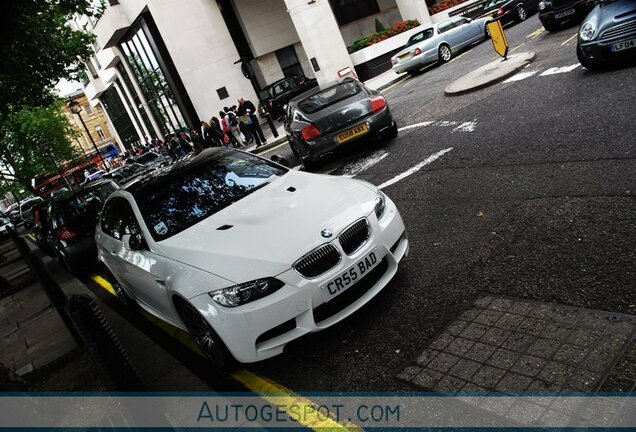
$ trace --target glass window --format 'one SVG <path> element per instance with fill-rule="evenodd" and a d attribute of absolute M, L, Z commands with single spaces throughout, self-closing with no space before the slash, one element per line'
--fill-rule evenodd
<path fill-rule="evenodd" d="M 169 85 L 165 75 L 159 64 L 156 53 L 152 48 L 146 28 L 141 23 L 120 45 L 133 74 L 148 104 L 149 110 L 157 122 L 161 131 L 164 135 L 186 127 L 184 118 L 178 106 L 173 92 Z"/>
<path fill-rule="evenodd" d="M 339 25 L 347 24 L 380 12 L 380 9 L 377 0 L 328 0 Z"/>
<path fill-rule="evenodd" d="M 438 33 L 441 34 L 449 30 L 454 27 L 454 26 L 451 20 L 447 20 L 445 21 L 444 21 L 438 25 Z"/>
<path fill-rule="evenodd" d="M 288 171 L 266 160 L 251 155 L 231 150 L 219 150 L 212 156 L 179 170 L 173 170 L 169 176 L 149 182 L 133 192 L 148 228 L 155 240 L 160 241 L 178 233 L 194 225 L 284 175 Z"/>
<path fill-rule="evenodd" d="M 302 68 L 299 61 L 295 50 L 293 46 L 289 46 L 278 50 L 275 53 L 282 71 L 285 77 L 292 77 L 298 75 L 304 75 Z"/>
<path fill-rule="evenodd" d="M 354 81 L 347 81 L 328 88 L 310 96 L 298 103 L 298 107 L 304 112 L 308 114 L 314 113 L 328 106 L 348 98 L 357 94 L 361 91 L 360 86 Z"/>
<path fill-rule="evenodd" d="M 55 203 L 56 208 L 55 212 L 57 216 L 59 225 L 73 226 L 82 225 L 93 221 L 93 226 L 97 215 L 109 195 L 117 189 L 112 182 L 107 182 L 97 186 L 82 190 L 61 201 Z"/>
<path fill-rule="evenodd" d="M 102 213 L 101 222 L 101 228 L 104 233 L 116 239 L 120 240 L 125 235 L 141 234 L 141 230 L 129 202 L 125 198 L 116 197 L 108 201 Z"/>
<path fill-rule="evenodd" d="M 405 47 L 408 47 L 416 44 L 430 38 L 434 35 L 434 31 L 433 28 L 429 28 L 412 36 L 407 43 Z"/>
<path fill-rule="evenodd" d="M 139 145 L 140 139 L 129 115 L 125 108 L 114 84 L 113 84 L 104 92 L 100 98 L 100 100 L 107 112 L 117 133 L 123 142 L 124 146 L 129 150 Z"/>

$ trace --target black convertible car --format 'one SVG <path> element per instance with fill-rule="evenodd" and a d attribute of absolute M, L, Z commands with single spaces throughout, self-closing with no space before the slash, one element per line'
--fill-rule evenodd
<path fill-rule="evenodd" d="M 506 25 L 511 23 L 524 21 L 530 12 L 538 9 L 539 0 L 488 0 L 484 6 L 484 12 L 482 16 L 490 16 L 501 21 L 502 25 Z"/>
<path fill-rule="evenodd" d="M 311 171 L 318 164 L 333 155 L 347 144 L 367 138 L 392 138 L 397 136 L 398 130 L 385 98 L 378 92 L 370 90 L 360 82 L 351 78 L 346 78 L 333 84 L 311 90 L 295 98 L 289 103 L 284 121 L 284 125 L 292 152 L 302 161 L 304 168 Z"/>

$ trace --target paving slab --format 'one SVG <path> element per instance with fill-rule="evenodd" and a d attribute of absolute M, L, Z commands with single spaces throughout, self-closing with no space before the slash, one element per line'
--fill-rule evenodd
<path fill-rule="evenodd" d="M 636 316 L 615 314 L 554 304 L 486 295 L 478 299 L 473 306 L 445 329 L 407 366 L 397 374 L 397 378 L 423 390 L 441 392 L 471 391 L 476 388 L 497 392 L 550 391 L 596 391 L 603 387 L 607 391 L 618 391 L 636 386 Z"/>
<path fill-rule="evenodd" d="M 535 55 L 534 52 L 524 52 L 511 55 L 506 59 L 498 59 L 470 72 L 449 84 L 445 89 L 446 96 L 456 96 L 477 90 L 494 84 L 501 81 L 525 67 L 532 61 Z"/>

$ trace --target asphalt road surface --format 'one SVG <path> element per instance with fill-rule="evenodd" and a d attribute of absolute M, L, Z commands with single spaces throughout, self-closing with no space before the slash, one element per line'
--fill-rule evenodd
<path fill-rule="evenodd" d="M 404 80 L 384 91 L 401 131 L 398 138 L 388 143 L 362 144 L 337 161 L 326 164 L 321 171 L 333 175 L 350 175 L 382 186 L 401 211 L 409 233 L 411 251 L 392 283 L 366 307 L 339 325 L 290 344 L 282 356 L 246 367 L 295 391 L 376 391 L 413 390 L 406 384 L 396 380 L 395 375 L 420 352 L 426 343 L 485 292 L 489 292 L 636 315 L 636 96 L 636 66 L 591 73 L 580 66 L 576 58 L 576 26 L 553 33 L 544 32 L 536 15 L 506 30 L 512 52 L 535 51 L 535 60 L 525 69 L 507 81 L 468 95 L 445 97 L 442 90 L 455 79 L 497 57 L 489 40 L 456 57 L 449 63 Z M 288 158 L 293 166 L 299 164 L 286 144 L 264 154 L 270 158 L 274 153 Z M 218 380 L 216 390 L 234 390 L 228 380 Z M 182 359 L 198 370 L 205 369 L 187 356 Z"/>

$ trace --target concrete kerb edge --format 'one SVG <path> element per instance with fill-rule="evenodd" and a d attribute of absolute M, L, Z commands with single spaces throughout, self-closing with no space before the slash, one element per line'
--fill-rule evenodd
<path fill-rule="evenodd" d="M 509 72 L 490 81 L 484 83 L 480 85 L 463 90 L 452 92 L 447 91 L 448 85 L 444 90 L 444 95 L 450 97 L 459 96 L 467 94 L 490 86 L 498 83 L 506 79 L 515 74 L 520 70 L 526 67 L 536 58 L 536 54 L 532 51 L 532 56 L 528 59 L 520 64 L 520 65 Z M 458 80 L 452 81 L 454 82 Z"/>
<path fill-rule="evenodd" d="M 278 145 L 283 143 L 287 141 L 287 137 L 285 135 L 281 135 L 280 137 L 275 139 L 274 141 L 267 143 L 267 144 L 257 148 L 253 148 L 252 150 L 249 150 L 249 152 L 255 154 L 259 154 L 267 151 Z"/>

